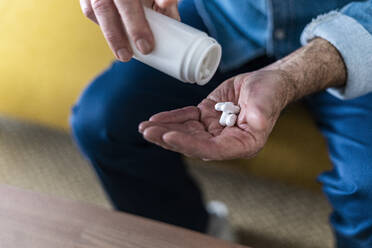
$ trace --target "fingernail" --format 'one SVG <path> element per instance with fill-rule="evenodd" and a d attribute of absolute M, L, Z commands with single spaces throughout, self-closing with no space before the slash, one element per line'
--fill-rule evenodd
<path fill-rule="evenodd" d="M 138 126 L 138 131 L 141 133 L 143 133 L 144 129 L 145 131 L 144 124 L 143 122 L 139 124 L 141 125 Z"/>
<path fill-rule="evenodd" d="M 140 39 L 136 41 L 136 45 L 140 52 L 144 54 L 146 54 L 150 52 L 151 52 L 151 48 L 150 44 L 147 40 L 143 39 Z"/>
<path fill-rule="evenodd" d="M 121 61 L 126 61 L 130 60 L 130 59 L 132 56 L 130 52 L 125 48 L 123 48 L 119 50 L 118 51 L 117 53 L 119 58 Z"/>

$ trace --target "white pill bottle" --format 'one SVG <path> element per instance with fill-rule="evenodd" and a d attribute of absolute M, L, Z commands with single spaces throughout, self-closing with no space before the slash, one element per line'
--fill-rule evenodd
<path fill-rule="evenodd" d="M 191 83 L 196 83 L 200 85 L 204 85 L 210 81 L 217 69 L 221 59 L 221 47 L 216 40 L 210 37 L 205 33 L 187 25 L 159 13 L 151 9 L 144 7 L 145 14 L 155 39 L 155 48 L 150 54 L 144 55 L 136 49 L 132 42 L 134 58 L 152 67 L 184 82 Z"/>

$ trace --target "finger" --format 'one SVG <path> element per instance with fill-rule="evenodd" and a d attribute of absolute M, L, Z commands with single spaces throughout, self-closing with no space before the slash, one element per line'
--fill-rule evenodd
<path fill-rule="evenodd" d="M 200 118 L 206 127 L 209 133 L 213 134 L 214 136 L 219 134 L 223 128 L 219 123 L 219 119 L 220 119 L 222 113 L 218 111 L 215 110 L 215 102 L 209 99 L 204 99 L 198 106 L 198 107 L 201 111 L 201 116 Z"/>
<path fill-rule="evenodd" d="M 178 1 L 179 0 L 155 0 L 155 3 L 160 7 L 164 9 L 169 7 L 172 6 L 177 5 Z"/>
<path fill-rule="evenodd" d="M 213 143 L 208 139 L 200 139 L 183 132 L 176 131 L 172 131 L 164 134 L 162 138 L 163 141 L 175 151 L 192 157 L 196 157 L 201 159 L 205 159 L 218 160 L 220 155 L 216 152 L 216 148 L 214 143 Z"/>
<path fill-rule="evenodd" d="M 138 130 L 140 133 L 144 133 L 145 130 L 150 127 L 155 126 L 166 128 L 166 129 L 176 131 L 181 131 L 186 132 L 200 127 L 202 124 L 196 121 L 192 122 L 188 122 L 187 124 L 181 123 L 182 124 L 176 123 L 168 123 L 149 121 L 145 121 L 141 123 L 140 124 Z"/>
<path fill-rule="evenodd" d="M 140 133 L 144 133 L 144 131 L 148 128 L 153 126 L 157 126 L 166 128 L 170 128 L 166 126 L 165 127 L 164 123 L 157 122 L 151 121 L 143 121 L 145 122 L 141 122 L 138 128 L 138 130 Z"/>
<path fill-rule="evenodd" d="M 196 107 L 192 106 L 188 106 L 183 108 L 169 111 L 163 112 L 156 114 L 150 118 L 150 121 L 165 123 L 182 123 L 189 120 L 199 120 L 200 114 L 199 109 Z"/>
<path fill-rule="evenodd" d="M 192 136 L 186 133 L 174 131 L 168 132 L 163 135 L 162 139 L 172 150 L 205 160 L 225 160 L 243 157 L 250 157 L 257 153 L 262 148 L 261 144 L 256 143 L 256 141 L 250 134 L 243 131 L 236 127 L 231 128 L 225 128 L 222 134 L 218 136 L 209 138 L 199 138 L 196 136 Z"/>
<path fill-rule="evenodd" d="M 144 139 L 145 139 L 150 142 L 162 147 L 165 149 L 170 150 L 175 152 L 179 152 L 179 151 L 170 145 L 165 142 L 164 143 L 163 137 L 165 133 L 170 132 L 170 131 L 168 128 L 160 126 L 151 126 L 144 129 L 143 134 Z M 184 152 L 183 154 L 190 157 L 191 155 L 187 153 Z"/>
<path fill-rule="evenodd" d="M 104 35 L 110 47 L 118 59 L 122 61 L 126 61 L 130 60 L 132 56 L 132 52 L 127 38 L 122 25 L 119 14 L 112 0 L 91 0 L 92 7 L 99 24 Z"/>
<path fill-rule="evenodd" d="M 257 151 L 261 148 L 259 143 L 257 141 L 255 136 L 248 132 L 243 131 L 237 127 L 231 127 L 229 128 L 225 128 L 221 134 L 212 138 L 213 142 L 218 145 L 220 153 L 220 158 L 224 160 L 245 157 L 249 157 L 253 154 L 257 153 Z"/>
<path fill-rule="evenodd" d="M 167 9 L 166 7 L 165 15 L 166 15 L 179 21 L 181 21 L 180 15 L 178 10 L 178 6 L 179 5 L 175 4 L 171 6 L 170 5 Z"/>
<path fill-rule="evenodd" d="M 146 140 L 162 147 L 169 150 L 171 147 L 163 141 L 162 137 L 164 134 L 165 133 L 169 131 L 167 128 L 156 126 L 151 126 L 153 127 L 146 128 L 144 131 L 143 136 Z"/>
<path fill-rule="evenodd" d="M 143 134 L 144 130 L 149 127 L 155 125 L 152 121 L 144 121 L 140 123 L 138 127 L 138 131 Z"/>
<path fill-rule="evenodd" d="M 145 17 L 143 6 L 139 0 L 114 0 L 114 1 L 124 23 L 125 27 L 130 39 L 134 42 L 137 48 L 141 53 L 146 54 L 150 53 L 154 47 L 154 39 L 148 23 Z"/>
<path fill-rule="evenodd" d="M 87 18 L 88 18 L 97 24 L 98 24 L 98 22 L 95 15 L 92 7 L 91 4 L 90 0 L 80 0 L 80 4 L 82 11 Z"/>
<path fill-rule="evenodd" d="M 158 7 L 156 10 L 163 14 L 175 19 L 179 21 L 181 20 L 180 17 L 178 9 L 178 1 L 176 0 L 156 0 L 156 7 Z"/>

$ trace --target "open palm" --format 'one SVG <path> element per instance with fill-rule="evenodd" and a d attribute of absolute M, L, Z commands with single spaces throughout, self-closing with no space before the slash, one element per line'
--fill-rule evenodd
<path fill-rule="evenodd" d="M 207 160 L 221 160 L 238 158 L 243 157 L 252 157 L 263 147 L 281 111 L 285 104 L 286 98 L 279 92 L 283 92 L 280 86 L 282 79 L 281 75 L 274 71 L 257 71 L 236 76 L 224 82 L 197 106 L 192 106 L 156 114 L 147 121 L 140 124 L 139 130 L 143 135 L 145 139 L 151 142 L 170 150 L 182 153 L 188 156 L 196 157 Z M 219 124 L 221 113 L 215 110 L 214 107 L 217 102 L 231 102 L 240 106 L 241 110 L 237 122 L 237 126 L 231 127 L 224 127 Z"/>

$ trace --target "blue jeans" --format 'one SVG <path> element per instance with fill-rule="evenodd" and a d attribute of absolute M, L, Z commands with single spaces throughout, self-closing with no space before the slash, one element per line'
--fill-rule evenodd
<path fill-rule="evenodd" d="M 115 208 L 119 210 L 199 231 L 205 233 L 208 216 L 203 204 L 202 196 L 198 187 L 187 171 L 180 155 L 163 149 L 145 141 L 137 130 L 139 123 L 158 112 L 190 105 L 196 105 L 224 80 L 234 75 L 258 69 L 272 62 L 268 57 L 261 57 L 236 70 L 223 73 L 217 72 L 212 81 L 203 87 L 182 83 L 145 65 L 134 60 L 128 63 L 114 62 L 111 67 L 98 77 L 86 88 L 73 110 L 71 121 L 73 133 L 80 148 L 92 163 Z M 334 170 L 323 174 L 320 178 L 326 193 L 335 210 L 331 220 L 339 241 L 339 247 L 372 247 L 372 106 L 372 94 L 350 101 L 340 101 L 324 92 L 307 98 L 308 103 L 321 130 L 328 140 L 331 158 L 334 165 Z M 207 31 L 192 2 L 184 0 L 180 6 L 181 17 L 184 22 L 197 28 Z"/>
<path fill-rule="evenodd" d="M 317 179 L 323 184 L 323 190 L 332 206 L 333 210 L 330 220 L 336 236 L 336 240 L 339 248 L 365 248 L 372 247 L 372 94 L 368 94 L 364 96 L 351 100 L 344 101 L 336 98 L 325 92 L 321 92 L 305 99 L 308 106 L 320 130 L 327 141 L 329 151 L 329 155 L 333 166 L 332 170 L 321 174 Z"/>

